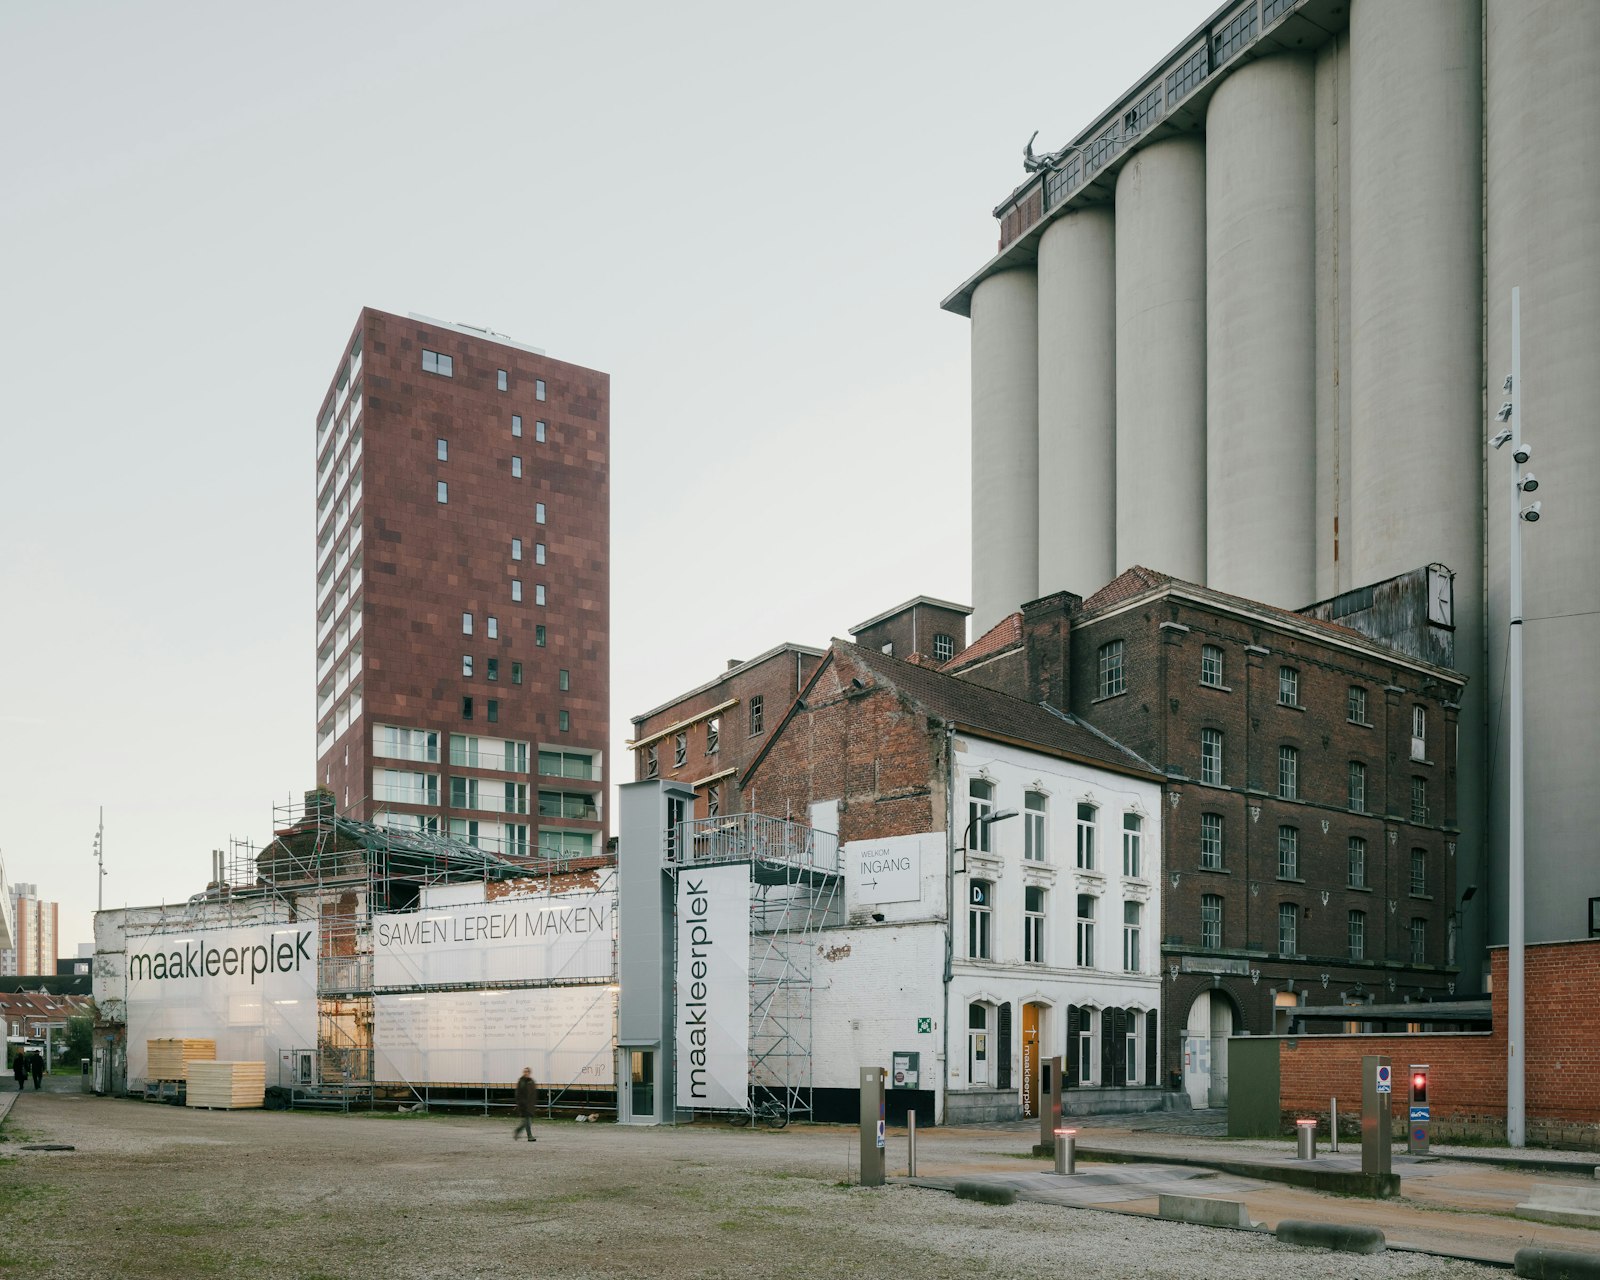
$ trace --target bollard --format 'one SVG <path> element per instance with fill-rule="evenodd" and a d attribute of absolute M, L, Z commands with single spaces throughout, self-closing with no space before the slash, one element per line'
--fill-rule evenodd
<path fill-rule="evenodd" d="M 1315 1143 L 1316 1129 L 1316 1119 L 1302 1119 L 1297 1121 L 1297 1158 L 1303 1160 L 1315 1159 L 1316 1155 Z"/>
<path fill-rule="evenodd" d="M 916 1155 L 917 1121 L 914 1104 L 908 1111 L 907 1119 L 908 1139 L 908 1177 L 916 1178 Z"/>
<path fill-rule="evenodd" d="M 1339 1150 L 1338 1111 L 1337 1095 L 1330 1098 L 1330 1152 L 1337 1154 Z"/>
<path fill-rule="evenodd" d="M 1077 1130 L 1072 1128 L 1054 1129 L 1055 1147 L 1055 1173 L 1062 1175 L 1070 1175 L 1075 1173 L 1075 1141 Z"/>

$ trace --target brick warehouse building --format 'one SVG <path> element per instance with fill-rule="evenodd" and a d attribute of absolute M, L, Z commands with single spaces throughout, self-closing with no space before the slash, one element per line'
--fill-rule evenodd
<path fill-rule="evenodd" d="M 316 419 L 317 776 L 343 814 L 405 829 L 435 832 L 510 854 L 588 855 L 604 846 L 604 755 L 609 713 L 609 377 L 485 331 L 365 308 L 346 347 Z"/>
<path fill-rule="evenodd" d="M 1261 605 L 1135 567 L 1085 601 L 1064 591 L 1023 606 L 946 667 L 951 673 L 1067 709 L 1158 767 L 1165 776 L 1163 959 L 1164 1059 L 1199 1106 L 1226 1101 L 1226 1035 L 1271 1033 L 1298 1007 L 1447 999 L 1455 992 L 1455 722 L 1463 678 L 1453 671 L 1370 639 L 1346 626 Z M 1068 646 L 1068 679 L 1038 658 Z"/>

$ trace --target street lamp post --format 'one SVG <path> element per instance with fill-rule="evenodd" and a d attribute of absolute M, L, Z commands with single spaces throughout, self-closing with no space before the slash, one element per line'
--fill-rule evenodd
<path fill-rule="evenodd" d="M 93 849 L 98 868 L 97 883 L 97 912 L 103 910 L 103 880 L 106 874 L 103 863 L 104 848 L 103 837 L 103 805 L 100 810 L 99 823 L 94 839 Z"/>

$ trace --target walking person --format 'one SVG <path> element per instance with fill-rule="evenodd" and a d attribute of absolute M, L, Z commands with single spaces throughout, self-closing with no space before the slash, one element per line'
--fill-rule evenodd
<path fill-rule="evenodd" d="M 42 1088 L 42 1078 L 44 1071 L 44 1058 L 41 1052 L 35 1051 L 31 1056 L 31 1073 L 36 1092 Z"/>
<path fill-rule="evenodd" d="M 532 1076 L 531 1067 L 524 1067 L 515 1089 L 515 1110 L 520 1119 L 519 1127 L 514 1131 L 513 1140 L 525 1132 L 530 1143 L 537 1141 L 532 1131 L 532 1120 L 537 1110 L 537 1085 Z"/>
<path fill-rule="evenodd" d="M 23 1050 L 19 1048 L 13 1060 L 12 1070 L 19 1092 L 24 1090 L 28 1071 L 27 1059 Z"/>

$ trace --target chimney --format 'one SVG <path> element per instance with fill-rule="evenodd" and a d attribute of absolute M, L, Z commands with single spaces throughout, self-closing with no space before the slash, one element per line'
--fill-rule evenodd
<path fill-rule="evenodd" d="M 1044 701 L 1063 711 L 1070 710 L 1070 640 L 1071 618 L 1081 609 L 1082 597 L 1063 590 L 1024 604 L 1022 608 L 1022 623 L 1026 694 L 1030 701 Z"/>

